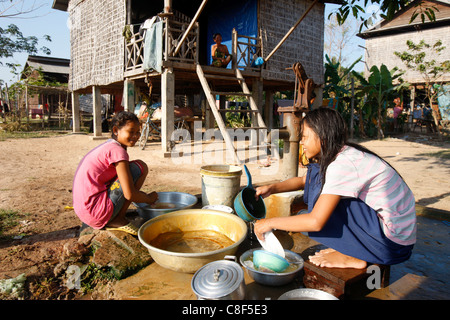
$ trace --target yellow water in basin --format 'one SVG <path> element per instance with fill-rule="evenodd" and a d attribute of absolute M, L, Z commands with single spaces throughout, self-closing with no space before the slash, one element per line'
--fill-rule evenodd
<path fill-rule="evenodd" d="M 149 206 L 153 209 L 169 209 L 176 208 L 177 206 L 177 205 L 173 203 L 163 202 L 157 202 Z"/>
<path fill-rule="evenodd" d="M 182 253 L 200 253 L 218 250 L 234 244 L 234 241 L 225 235 L 219 232 L 211 230 L 194 230 L 182 232 L 184 231 L 167 232 L 159 234 L 157 237 L 150 242 L 151 245 L 157 248 L 168 251 Z"/>

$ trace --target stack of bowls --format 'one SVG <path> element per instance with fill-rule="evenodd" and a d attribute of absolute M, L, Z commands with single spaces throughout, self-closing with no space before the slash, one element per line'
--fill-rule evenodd
<path fill-rule="evenodd" d="M 280 273 L 287 269 L 289 262 L 281 256 L 277 254 L 264 250 L 255 250 L 253 253 L 253 262 L 257 269 L 263 269 L 263 268 L 267 269 Z"/>

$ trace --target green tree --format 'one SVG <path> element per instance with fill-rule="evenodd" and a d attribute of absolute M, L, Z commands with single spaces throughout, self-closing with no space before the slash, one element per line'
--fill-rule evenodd
<path fill-rule="evenodd" d="M 334 56 L 331 60 L 327 54 L 325 57 L 326 61 L 325 65 L 324 82 L 323 97 L 326 99 L 336 99 L 336 108 L 341 114 L 347 123 L 352 123 L 351 118 L 353 115 L 351 108 L 349 107 L 352 98 L 350 90 L 351 86 L 351 80 L 349 76 L 353 71 L 354 66 L 363 58 L 361 57 L 355 61 L 347 68 L 342 66 L 340 62 Z"/>
<path fill-rule="evenodd" d="M 396 13 L 414 2 L 414 0 L 342 0 L 340 7 L 330 13 L 329 18 L 334 15 L 339 24 L 343 24 L 350 14 L 357 19 L 361 21 L 360 32 L 364 26 L 366 28 L 372 24 L 372 16 L 364 17 L 365 10 L 364 7 L 368 7 L 369 4 L 373 4 L 379 6 L 381 12 L 380 17 L 388 21 L 393 18 Z M 414 10 L 410 19 L 410 23 L 414 21 L 419 17 L 423 24 L 426 20 L 435 21 L 435 12 L 439 11 L 437 7 L 421 1 L 414 4 Z"/>
<path fill-rule="evenodd" d="M 39 39 L 35 36 L 26 36 L 22 33 L 17 25 L 13 24 L 9 24 L 6 28 L 0 27 L 0 59 L 9 58 L 15 56 L 13 54 L 25 52 L 29 54 L 36 54 L 41 51 L 45 54 L 50 55 L 51 53 L 50 49 L 45 46 L 39 47 Z M 26 2 L 17 0 L 0 0 L 0 18 L 3 20 L 10 18 L 26 18 L 31 19 L 30 13 L 34 12 L 41 7 L 48 4 L 31 1 Z M 17 72 L 18 65 L 11 63 L 6 63 L 7 66 L 11 68 L 13 72 Z M 45 34 L 42 38 L 46 41 L 51 42 L 51 37 Z M 2 61 L 0 61 L 0 65 L 4 65 Z"/>
<path fill-rule="evenodd" d="M 324 82 L 324 98 L 342 97 L 350 92 L 347 90 L 348 84 L 348 78 L 347 76 L 352 70 L 357 63 L 361 61 L 362 57 L 359 58 L 351 64 L 348 68 L 342 67 L 340 62 L 335 58 L 330 59 L 328 55 L 325 56 L 326 61 L 325 65 Z"/>
<path fill-rule="evenodd" d="M 356 95 L 363 100 L 363 104 L 360 107 L 360 134 L 364 134 L 361 129 L 361 124 L 363 116 L 368 123 L 369 129 L 374 123 L 376 126 L 377 138 L 381 140 L 384 136 L 383 129 L 385 121 L 387 108 L 392 104 L 393 100 L 398 94 L 399 91 L 404 89 L 404 84 L 400 83 L 397 87 L 393 84 L 393 80 L 397 79 L 403 73 L 396 73 L 399 69 L 393 68 L 390 72 L 384 64 L 379 68 L 373 65 L 370 70 L 370 74 L 367 80 L 360 75 L 354 72 L 353 75 L 362 83 Z"/>
<path fill-rule="evenodd" d="M 450 73 L 450 60 L 439 59 L 443 50 L 446 49 L 441 40 L 436 41 L 433 45 L 431 45 L 422 40 L 417 44 L 410 40 L 407 40 L 406 44 L 408 48 L 406 51 L 400 52 L 397 51 L 393 53 L 402 60 L 408 70 L 420 73 L 425 83 L 426 94 L 429 105 L 431 109 L 435 124 L 437 128 L 439 137 L 441 137 L 438 120 L 438 116 L 435 110 L 432 106 L 433 100 L 434 102 L 439 94 L 440 94 L 444 87 L 443 75 Z M 427 54 L 432 55 L 429 60 Z"/>

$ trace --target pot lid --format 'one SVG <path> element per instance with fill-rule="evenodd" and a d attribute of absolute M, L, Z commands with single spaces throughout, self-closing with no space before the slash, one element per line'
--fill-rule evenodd
<path fill-rule="evenodd" d="M 244 274 L 240 265 L 233 261 L 219 260 L 208 264 L 199 269 L 192 278 L 191 286 L 195 294 L 202 298 L 209 299 L 219 298 L 227 295 L 237 290 L 244 280 Z"/>

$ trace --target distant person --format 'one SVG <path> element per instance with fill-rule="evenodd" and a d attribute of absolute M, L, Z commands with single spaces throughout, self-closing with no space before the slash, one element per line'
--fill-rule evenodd
<path fill-rule="evenodd" d="M 400 98 L 398 97 L 394 99 L 394 119 L 396 119 L 403 111 L 403 103 L 402 103 Z"/>
<path fill-rule="evenodd" d="M 417 105 L 415 110 L 413 112 L 413 118 L 416 119 L 422 119 L 423 117 L 422 110 L 420 106 L 421 105 Z"/>
<path fill-rule="evenodd" d="M 81 161 L 75 173 L 73 184 L 73 205 L 75 212 L 82 222 L 95 229 L 102 229 L 123 231 L 136 236 L 138 228 L 126 219 L 125 215 L 131 202 L 154 204 L 158 197 L 156 192 L 147 193 L 140 191 L 148 172 L 148 167 L 142 160 L 129 161 L 129 156 L 127 152 L 127 147 L 133 147 L 140 138 L 140 123 L 136 115 L 130 112 L 122 111 L 112 118 L 112 138 L 90 151 Z"/>
<path fill-rule="evenodd" d="M 398 118 L 401 113 L 402 115 L 403 109 L 403 103 L 402 103 L 400 98 L 398 97 L 394 99 L 394 105 L 395 103 L 393 110 L 394 126 L 394 130 L 398 129 L 398 122 L 397 118 Z"/>
<path fill-rule="evenodd" d="M 211 48 L 211 52 L 212 58 L 213 60 L 212 65 L 218 67 L 226 68 L 231 60 L 232 56 L 229 53 L 227 46 L 222 44 L 222 37 L 220 33 L 216 33 L 213 35 L 213 39 L 215 43 Z"/>

